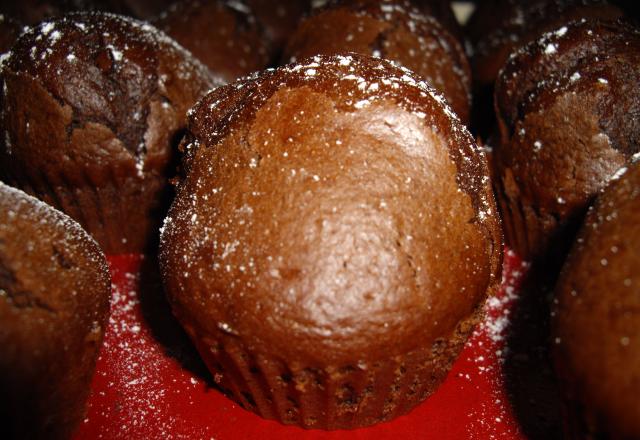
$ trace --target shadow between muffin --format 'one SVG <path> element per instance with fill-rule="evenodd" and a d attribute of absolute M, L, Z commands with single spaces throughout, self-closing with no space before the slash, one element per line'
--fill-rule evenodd
<path fill-rule="evenodd" d="M 550 322 L 556 271 L 533 265 L 523 280 L 518 297 L 512 307 L 507 335 L 503 369 L 506 389 L 514 415 L 518 421 L 521 429 L 526 438 L 547 440 L 562 439 L 562 400 L 550 355 Z"/>
<path fill-rule="evenodd" d="M 190 339 L 174 315 L 164 293 L 157 256 L 153 253 L 145 256 L 141 266 L 140 273 L 139 299 L 143 318 L 148 326 L 154 339 L 162 346 L 165 354 L 179 362 L 180 366 L 199 378 L 206 382 L 207 386 L 223 392 L 215 383 L 210 373 Z"/>

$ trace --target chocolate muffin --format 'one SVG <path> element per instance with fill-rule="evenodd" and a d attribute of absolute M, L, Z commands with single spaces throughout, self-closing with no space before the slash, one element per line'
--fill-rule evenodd
<path fill-rule="evenodd" d="M 566 394 L 569 413 L 568 426 L 569 438 L 628 439 L 640 439 L 640 318 L 640 183 L 640 166 L 628 165 L 629 169 L 619 181 L 614 181 L 598 199 L 590 212 L 566 263 L 556 290 L 558 304 L 554 319 L 554 353 L 558 372 Z"/>
<path fill-rule="evenodd" d="M 98 13 L 78 13 L 41 24 L 22 35 L 4 61 L 0 73 L 1 125 L 6 132 L 0 138 L 0 177 L 8 183 L 21 188 L 63 211 L 79 222 L 100 244 L 106 253 L 139 252 L 146 249 L 157 233 L 168 197 L 168 177 L 173 175 L 172 159 L 177 149 L 177 138 L 185 127 L 187 109 L 211 87 L 221 82 L 173 40 L 149 25 L 120 16 Z"/>
<path fill-rule="evenodd" d="M 221 0 L 211 1 L 188 0 L 175 3 L 153 23 L 186 48 L 196 57 L 227 82 L 231 81 L 266 67 L 270 59 L 267 41 L 250 8 L 242 2 Z"/>
<path fill-rule="evenodd" d="M 411 3 L 424 13 L 437 19 L 439 23 L 445 27 L 451 34 L 457 37 L 459 41 L 463 41 L 463 34 L 462 29 L 456 18 L 451 6 L 451 2 L 447 0 L 411 0 Z M 332 0 L 312 0 L 311 3 L 312 8 L 318 9 L 326 6 Z"/>
<path fill-rule="evenodd" d="M 284 59 L 293 60 L 318 54 L 330 55 L 351 52 L 388 59 L 412 70 L 426 80 L 445 96 L 450 105 L 464 123 L 468 122 L 470 102 L 470 84 L 469 67 L 461 44 L 432 17 L 424 15 L 408 1 L 372 0 L 345 0 L 330 3 L 325 7 L 317 10 L 308 18 L 302 21 L 290 39 L 284 53 Z"/>
<path fill-rule="evenodd" d="M 60 212 L 18 190 L 0 183 L 0 396 L 0 437 L 4 439 L 68 439 L 84 416 L 84 407 L 98 352 L 106 324 L 110 294 L 110 278 L 105 259 L 96 242 L 75 222 Z"/>
<path fill-rule="evenodd" d="M 608 19 L 615 20 L 623 15 L 621 10 L 601 0 L 491 0 L 480 2 L 466 27 L 467 34 L 471 43 L 469 47 L 473 82 L 474 104 L 474 116 L 473 127 L 485 138 L 490 135 L 495 122 L 493 110 L 493 97 L 494 85 L 500 70 L 506 63 L 510 54 L 529 43 L 539 38 L 543 33 L 555 30 L 572 21 L 583 19 Z"/>
<path fill-rule="evenodd" d="M 190 114 L 189 131 L 184 140 L 186 174 L 164 225 L 160 257 L 165 287 L 175 314 L 193 340 L 220 387 L 245 407 L 265 417 L 310 428 L 335 429 L 365 426 L 393 418 L 410 410 L 434 391 L 446 375 L 479 317 L 484 297 L 498 286 L 502 253 L 500 230 L 484 156 L 440 95 L 410 72 L 378 57 L 352 56 L 319 56 L 216 89 L 200 101 Z"/>
<path fill-rule="evenodd" d="M 616 19 L 622 16 L 621 10 L 601 0 L 538 0 L 534 1 L 514 0 L 494 0 L 481 2 L 471 17 L 467 27 L 467 33 L 473 45 L 473 55 L 471 59 L 474 80 L 486 84 L 492 84 L 497 78 L 500 70 L 506 62 L 510 54 L 528 43 L 536 39 L 543 33 L 554 30 L 569 22 L 583 19 Z"/>
<path fill-rule="evenodd" d="M 496 109 L 500 131 L 499 147 L 494 151 L 499 202 L 503 217 L 507 243 L 525 259 L 553 262 L 562 261 L 589 204 L 612 175 L 640 150 L 640 125 L 637 116 L 640 112 L 640 32 L 625 22 L 585 21 L 565 25 L 529 44 L 513 56 L 505 67 L 496 85 Z"/>

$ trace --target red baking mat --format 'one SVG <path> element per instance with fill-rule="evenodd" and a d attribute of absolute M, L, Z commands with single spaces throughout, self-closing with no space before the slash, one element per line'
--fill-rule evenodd
<path fill-rule="evenodd" d="M 134 255 L 109 257 L 113 283 L 113 297 L 109 325 L 93 382 L 86 417 L 75 439 L 213 439 L 217 440 L 244 439 L 415 439 L 525 439 L 521 425 L 516 419 L 505 385 L 506 331 L 526 266 L 512 253 L 506 252 L 502 287 L 498 295 L 488 300 L 486 319 L 476 330 L 446 380 L 437 392 L 410 413 L 390 422 L 359 430 L 327 432 L 315 430 L 305 430 L 265 420 L 239 407 L 215 389 L 209 376 L 187 338 L 173 318 L 163 295 L 154 259 Z"/>

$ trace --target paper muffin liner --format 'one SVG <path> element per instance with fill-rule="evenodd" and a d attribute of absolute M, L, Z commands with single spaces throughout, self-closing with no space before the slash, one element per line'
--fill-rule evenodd
<path fill-rule="evenodd" d="M 557 273 L 562 265 L 571 246 L 581 224 L 585 209 L 576 209 L 573 213 L 562 218 L 552 213 L 541 212 L 522 195 L 511 172 L 507 172 L 495 180 L 495 188 L 496 199 L 501 215 L 505 241 L 509 248 L 525 260 L 535 262 L 538 267 L 549 270 L 549 277 Z"/>
<path fill-rule="evenodd" d="M 528 238 L 526 215 L 519 196 L 516 185 L 511 176 L 501 176 L 497 173 L 501 171 L 496 170 L 495 188 L 496 200 L 501 213 L 502 222 L 505 241 L 511 249 L 523 258 L 527 258 L 530 254 L 530 250 Z"/>
<path fill-rule="evenodd" d="M 358 361 L 348 365 L 310 366 L 284 360 L 273 355 L 252 352 L 235 336 L 221 331 L 214 335 L 203 336 L 189 325 L 185 327 L 212 374 L 220 390 L 243 407 L 265 418 L 309 428 L 331 430 L 363 427 L 390 420 L 408 412 L 431 395 L 445 378 L 475 325 L 482 315 L 480 309 L 459 323 L 448 337 L 439 338 L 430 346 L 386 359 L 374 361 Z"/>

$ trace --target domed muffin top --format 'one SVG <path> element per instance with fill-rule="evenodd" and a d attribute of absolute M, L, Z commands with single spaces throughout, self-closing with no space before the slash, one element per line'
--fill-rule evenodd
<path fill-rule="evenodd" d="M 17 310 L 24 308 L 33 310 L 34 315 L 40 312 L 59 316 L 58 320 L 63 323 L 76 314 L 78 319 L 83 319 L 82 309 L 92 310 L 87 301 L 95 305 L 89 319 L 97 320 L 101 326 L 100 309 L 104 312 L 109 298 L 110 288 L 109 271 L 103 254 L 94 239 L 69 217 L 33 197 L 0 182 L 0 287 L 7 302 Z M 3 312 L 3 322 L 10 318 Z"/>
<path fill-rule="evenodd" d="M 409 1 L 342 0 L 331 2 L 321 8 L 316 9 L 311 16 L 301 21 L 298 27 L 289 40 L 284 52 L 285 59 L 293 61 L 318 54 L 334 55 L 352 52 L 388 59 L 410 69 L 444 94 L 450 105 L 464 122 L 468 120 L 471 98 L 470 69 L 461 44 L 434 18 L 420 11 Z"/>
<path fill-rule="evenodd" d="M 466 30 L 471 43 L 469 47 L 474 81 L 485 85 L 494 83 L 500 70 L 512 52 L 534 40 L 542 33 L 558 28 L 567 23 L 583 19 L 599 19 L 614 20 L 624 15 L 620 9 L 601 0 L 492 0 L 480 2 L 466 26 Z"/>
<path fill-rule="evenodd" d="M 640 61 L 640 31 L 625 20 L 610 21 L 588 20 L 582 19 L 560 27 L 553 31 L 544 34 L 538 39 L 513 53 L 501 72 L 496 83 L 496 110 L 510 129 L 524 113 L 536 111 L 545 106 L 560 94 L 572 92 L 582 94 L 606 94 L 611 96 L 599 105 L 598 112 L 602 114 L 601 126 L 610 138 L 613 146 L 629 156 L 633 153 L 632 144 L 638 145 L 638 139 L 627 139 L 625 133 L 637 131 L 629 128 L 638 125 L 627 105 L 618 105 L 619 100 L 640 103 L 640 93 L 635 85 L 640 84 L 640 77 L 637 73 Z"/>
<path fill-rule="evenodd" d="M 375 57 L 353 56 L 319 56 L 216 89 L 200 101 L 190 114 L 189 134 L 185 137 L 185 176 L 165 224 L 161 240 L 161 255 L 165 284 L 175 312 L 186 327 L 205 334 L 221 332 L 238 337 L 258 352 L 264 350 L 310 365 L 385 358 L 434 343 L 438 337 L 449 335 L 459 322 L 476 310 L 488 289 L 497 286 L 501 256 L 501 238 L 485 158 L 441 96 L 407 70 Z"/>
<path fill-rule="evenodd" d="M 157 27 L 165 32 L 186 48 L 212 71 L 228 82 L 266 67 L 270 60 L 270 42 L 265 31 L 258 22 L 252 10 L 245 3 L 234 1 L 205 1 L 192 0 L 174 3 L 153 22 Z"/>
<path fill-rule="evenodd" d="M 91 123 L 104 125 L 114 133 L 129 152 L 140 155 L 147 146 L 145 140 L 151 103 L 161 95 L 165 108 L 190 106 L 204 90 L 221 83 L 201 64 L 173 40 L 150 25 L 126 17 L 105 13 L 75 13 L 40 23 L 21 36 L 10 52 L 3 57 L 2 76 L 25 75 L 38 80 L 51 97 L 73 113 L 70 130 Z"/>

